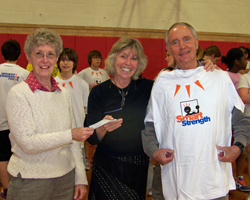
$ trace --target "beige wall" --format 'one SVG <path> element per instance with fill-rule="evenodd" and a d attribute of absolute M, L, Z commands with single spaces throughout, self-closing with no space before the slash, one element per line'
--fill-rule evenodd
<path fill-rule="evenodd" d="M 250 34 L 250 0 L 161 0 L 0 0 L 0 23 L 33 24 L 61 25 L 74 26 L 114 27 L 144 29 L 157 29 L 164 30 L 168 29 L 170 25 L 177 21 L 185 21 L 191 24 L 199 32 L 237 33 L 242 34 Z"/>

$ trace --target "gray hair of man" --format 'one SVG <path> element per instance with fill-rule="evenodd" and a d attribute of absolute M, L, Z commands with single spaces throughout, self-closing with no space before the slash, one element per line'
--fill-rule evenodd
<path fill-rule="evenodd" d="M 174 23 L 169 29 L 166 33 L 165 36 L 165 41 L 168 47 L 169 47 L 168 36 L 169 33 L 171 29 L 178 25 L 181 25 L 186 26 L 191 30 L 192 34 L 196 40 L 198 38 L 197 34 L 194 28 L 189 24 L 185 22 L 176 22 L 178 23 Z"/>
<path fill-rule="evenodd" d="M 116 74 L 115 65 L 116 58 L 117 54 L 121 52 L 125 49 L 130 48 L 136 52 L 136 56 L 138 61 L 137 68 L 135 72 L 132 76 L 131 78 L 134 80 L 137 80 L 139 76 L 144 70 L 146 68 L 147 62 L 147 57 L 143 52 L 143 48 L 141 44 L 137 39 L 126 37 L 122 37 L 113 45 L 110 51 L 106 60 L 105 61 L 105 65 L 104 69 L 106 70 L 108 74 L 113 76 Z"/>
<path fill-rule="evenodd" d="M 48 45 L 50 45 L 54 47 L 56 52 L 56 56 L 59 56 L 63 49 L 63 43 L 61 38 L 58 33 L 50 29 L 44 28 L 38 28 L 40 29 L 36 29 L 34 32 L 27 36 L 27 38 L 24 45 L 24 52 L 29 56 L 31 55 L 32 51 L 35 46 Z"/>

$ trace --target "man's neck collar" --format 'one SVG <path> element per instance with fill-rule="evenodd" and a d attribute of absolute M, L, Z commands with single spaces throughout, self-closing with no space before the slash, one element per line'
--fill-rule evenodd
<path fill-rule="evenodd" d="M 177 68 L 183 70 L 195 69 L 196 68 L 201 65 L 201 63 L 197 61 L 195 62 L 186 64 L 180 65 L 177 64 Z"/>
<path fill-rule="evenodd" d="M 98 66 L 96 69 L 96 67 L 90 66 L 91 69 L 95 71 L 98 71 L 99 70 Z"/>

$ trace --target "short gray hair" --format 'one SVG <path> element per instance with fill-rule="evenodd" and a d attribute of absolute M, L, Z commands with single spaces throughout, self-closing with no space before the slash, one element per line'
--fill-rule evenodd
<path fill-rule="evenodd" d="M 176 22 L 178 23 L 174 23 L 168 30 L 165 35 L 165 41 L 168 47 L 169 47 L 168 36 L 169 33 L 171 29 L 178 25 L 181 25 L 186 26 L 191 30 L 192 34 L 196 40 L 198 38 L 197 34 L 194 28 L 189 24 L 185 22 Z"/>
<path fill-rule="evenodd" d="M 105 61 L 105 68 L 104 68 L 107 72 L 110 75 L 114 76 L 116 73 L 115 66 L 115 62 L 117 54 L 127 48 L 130 48 L 136 51 L 137 55 L 138 62 L 137 69 L 131 78 L 134 80 L 137 80 L 139 76 L 144 70 L 146 68 L 147 62 L 147 57 L 143 52 L 143 48 L 141 44 L 137 39 L 126 37 L 122 37 L 113 45 L 110 51 L 106 60 Z"/>
<path fill-rule="evenodd" d="M 40 46 L 45 44 L 50 45 L 52 45 L 55 49 L 57 57 L 58 56 L 59 56 L 63 49 L 63 43 L 61 38 L 58 33 L 50 29 L 44 28 L 38 28 L 40 29 L 36 29 L 34 32 L 27 36 L 27 38 L 24 45 L 24 51 L 29 57 L 35 45 L 36 46 Z"/>

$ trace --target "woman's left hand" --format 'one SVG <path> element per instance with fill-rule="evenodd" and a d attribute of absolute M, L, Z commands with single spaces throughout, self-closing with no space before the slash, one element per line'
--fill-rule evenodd
<path fill-rule="evenodd" d="M 86 186 L 81 184 L 75 186 L 74 200 L 82 200 L 87 191 Z"/>
<path fill-rule="evenodd" d="M 211 60 L 209 60 L 209 59 L 205 61 L 201 61 L 202 64 L 205 64 L 204 69 L 207 71 L 211 71 L 209 70 L 214 71 L 214 69 L 220 69 L 215 65 L 213 64 Z"/>
<path fill-rule="evenodd" d="M 96 130 L 97 135 L 99 140 L 101 141 L 107 132 L 111 132 L 120 127 L 121 127 L 121 125 L 123 121 L 123 120 L 124 119 L 120 118 L 115 121 L 109 122 L 98 128 Z M 111 115 L 107 115 L 102 119 L 108 119 L 112 120 L 114 119 Z"/>
<path fill-rule="evenodd" d="M 107 132 L 111 132 L 115 130 L 120 127 L 121 127 L 121 125 L 123 121 L 123 119 L 121 118 L 117 119 L 116 121 L 110 122 L 104 125 L 103 126 Z M 111 115 L 107 115 L 102 119 L 108 119 L 112 120 L 114 119 Z"/>

